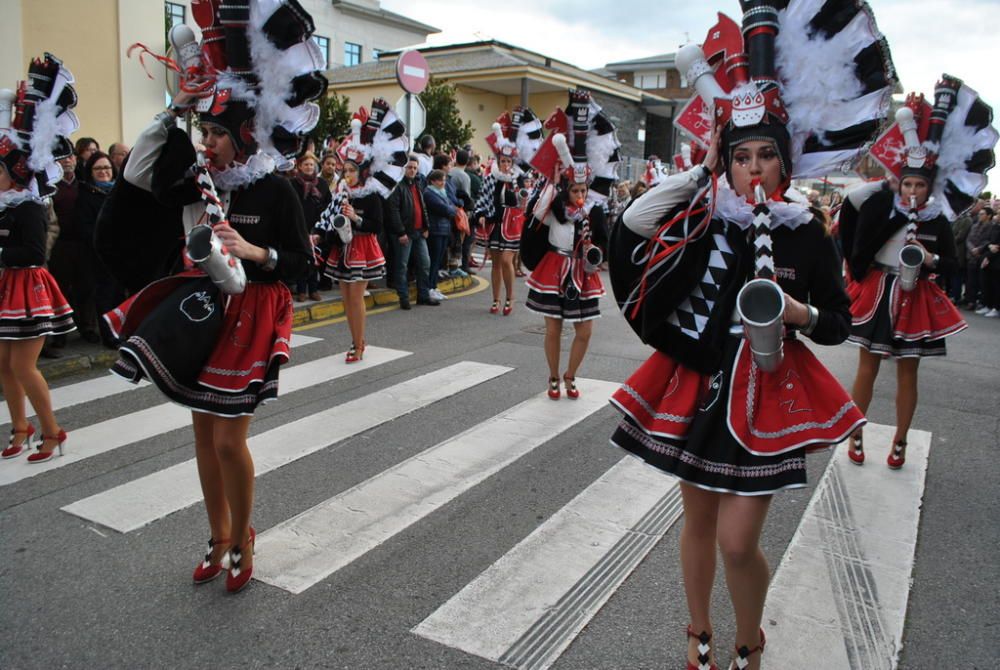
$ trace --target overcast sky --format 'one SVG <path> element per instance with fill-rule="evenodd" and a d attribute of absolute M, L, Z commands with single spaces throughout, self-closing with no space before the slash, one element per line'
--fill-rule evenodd
<path fill-rule="evenodd" d="M 634 0 L 622 2 L 603 0 L 538 0 L 532 3 L 498 2 L 494 0 L 381 0 L 382 7 L 437 27 L 443 32 L 428 39 L 431 44 L 445 44 L 494 38 L 591 70 L 607 63 L 671 52 L 688 41 L 701 42 L 720 10 L 739 21 L 741 16 L 738 0 Z M 1000 103 L 1000 38 L 997 27 L 1000 16 L 1000 0 L 869 0 L 881 31 L 886 35 L 901 82 L 907 91 L 917 90 L 932 98 L 934 84 L 943 72 L 962 78 L 996 109 Z M 991 174 L 993 191 L 1000 190 L 1000 167 Z"/>

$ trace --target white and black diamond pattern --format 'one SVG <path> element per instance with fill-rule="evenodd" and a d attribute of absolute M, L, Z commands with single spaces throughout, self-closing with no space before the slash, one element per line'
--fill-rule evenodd
<path fill-rule="evenodd" d="M 687 336 L 698 339 L 707 324 L 719 294 L 721 284 L 728 270 L 734 262 L 735 256 L 723 233 L 712 233 L 712 248 L 705 273 L 688 298 L 684 300 L 668 318 L 668 322 L 678 327 Z"/>

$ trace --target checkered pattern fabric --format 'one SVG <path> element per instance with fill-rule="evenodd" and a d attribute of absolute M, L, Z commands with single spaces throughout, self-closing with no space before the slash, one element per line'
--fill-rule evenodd
<path fill-rule="evenodd" d="M 702 278 L 693 291 L 668 318 L 668 322 L 676 326 L 686 335 L 694 339 L 699 339 L 707 324 L 720 291 L 720 286 L 728 270 L 735 262 L 735 255 L 725 237 L 720 231 L 712 234 L 712 247 L 707 268 Z"/>
<path fill-rule="evenodd" d="M 754 208 L 753 239 L 755 258 L 755 274 L 757 278 L 774 279 L 774 265 L 772 243 L 770 233 L 771 218 L 769 209 L 766 204 L 761 203 Z"/>
<path fill-rule="evenodd" d="M 474 214 L 475 218 L 483 217 L 490 219 L 495 216 L 494 193 L 496 185 L 496 179 L 492 174 L 488 174 L 483 180 L 482 186 L 479 197 L 476 202 L 474 208 Z"/>

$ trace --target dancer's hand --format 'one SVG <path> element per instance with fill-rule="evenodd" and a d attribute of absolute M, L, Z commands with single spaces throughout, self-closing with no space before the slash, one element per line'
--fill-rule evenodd
<path fill-rule="evenodd" d="M 704 160 L 702 164 L 711 174 L 715 174 L 719 166 L 719 146 L 721 133 L 717 126 L 713 130 L 711 141 Z"/>
<path fill-rule="evenodd" d="M 227 223 L 220 223 L 213 228 L 214 232 L 226 248 L 229 253 L 238 258 L 252 261 L 258 263 L 264 263 L 267 259 L 267 250 L 249 243 L 234 229 Z"/>
<path fill-rule="evenodd" d="M 785 324 L 802 327 L 809 323 L 809 311 L 806 305 L 787 294 L 784 294 L 785 306 L 783 320 Z"/>

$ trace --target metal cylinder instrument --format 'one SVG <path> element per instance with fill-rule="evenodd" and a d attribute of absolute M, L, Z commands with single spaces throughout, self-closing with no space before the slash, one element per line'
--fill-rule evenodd
<path fill-rule="evenodd" d="M 737 296 L 737 311 L 740 318 L 754 359 L 758 367 L 765 372 L 773 372 L 779 367 L 783 359 L 783 345 L 784 329 L 783 318 L 785 306 L 784 293 L 777 283 L 769 279 L 757 278 L 745 284 Z"/>

